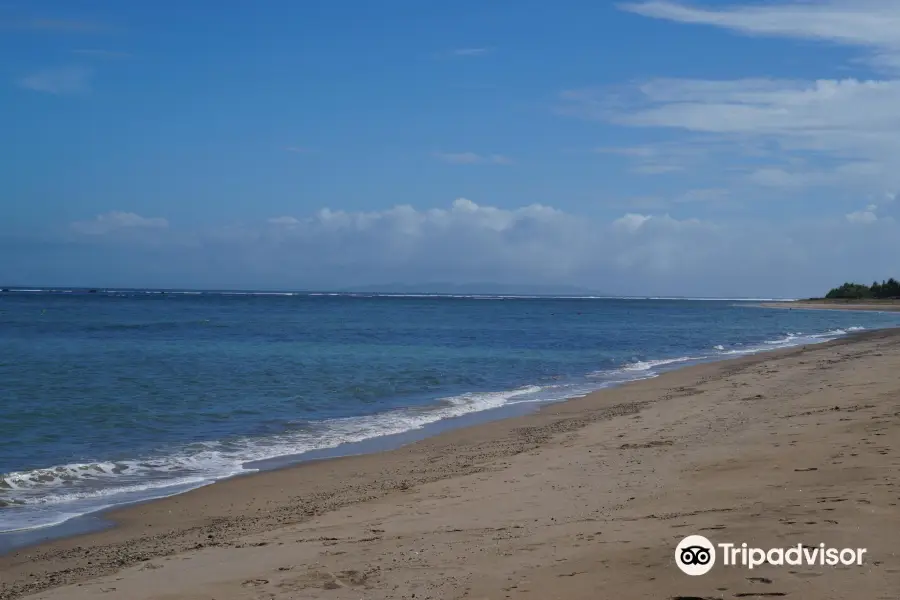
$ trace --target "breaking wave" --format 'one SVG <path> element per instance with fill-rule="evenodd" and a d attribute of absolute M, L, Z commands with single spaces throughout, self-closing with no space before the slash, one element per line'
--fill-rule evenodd
<path fill-rule="evenodd" d="M 78 516 L 125 504 L 173 495 L 239 474 L 257 470 L 253 463 L 275 458 L 294 457 L 313 451 L 337 448 L 344 445 L 421 429 L 440 421 L 523 403 L 547 403 L 580 396 L 605 387 L 648 378 L 685 365 L 829 340 L 865 329 L 859 326 L 817 333 L 785 332 L 781 337 L 752 344 L 717 344 L 706 354 L 660 358 L 636 358 L 617 367 L 594 371 L 575 381 L 548 385 L 532 385 L 504 391 L 467 393 L 437 399 L 431 405 L 396 409 L 372 415 L 293 423 L 288 432 L 272 436 L 199 443 L 168 449 L 156 455 L 124 460 L 75 463 L 8 473 L 0 476 L 0 533 L 51 526 Z"/>

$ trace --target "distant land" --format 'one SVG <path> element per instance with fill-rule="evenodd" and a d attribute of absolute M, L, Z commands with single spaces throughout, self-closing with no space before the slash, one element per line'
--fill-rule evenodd
<path fill-rule="evenodd" d="M 764 304 L 761 306 L 773 308 L 828 309 L 876 311 L 889 311 L 896 312 L 900 311 L 900 281 L 891 278 L 880 283 L 876 281 L 870 286 L 865 284 L 847 282 L 838 287 L 832 289 L 823 297 L 814 297 L 787 303 L 773 304 Z"/>
<path fill-rule="evenodd" d="M 839 287 L 831 289 L 826 295 L 824 299 L 831 300 L 895 300 L 900 299 L 900 282 L 893 278 L 878 283 L 877 281 L 870 286 L 864 284 L 849 282 L 845 283 Z"/>
<path fill-rule="evenodd" d="M 345 293 L 405 294 L 477 295 L 570 296 L 603 296 L 607 295 L 593 290 L 577 286 L 557 285 L 533 285 L 486 283 L 475 283 L 459 284 L 439 282 L 422 284 L 396 283 L 350 287 L 339 290 Z"/>

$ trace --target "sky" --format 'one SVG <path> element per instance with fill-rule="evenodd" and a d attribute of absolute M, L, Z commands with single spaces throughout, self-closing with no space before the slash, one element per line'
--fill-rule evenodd
<path fill-rule="evenodd" d="M 842 283 L 900 276 L 900 200 L 900 2 L 889 0 L 650 1 L 526 0 L 356 0 L 189 3 L 159 2 L 0 0 L 0 235 L 0 285 L 249 289 L 337 289 L 368 284 L 440 282 L 575 285 L 610 294 L 742 297 L 806 297 Z"/>

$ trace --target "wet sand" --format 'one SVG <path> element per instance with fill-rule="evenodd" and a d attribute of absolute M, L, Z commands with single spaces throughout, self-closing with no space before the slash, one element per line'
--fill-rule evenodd
<path fill-rule="evenodd" d="M 186 494 L 110 513 L 117 528 L 46 544 L 0 558 L 0 598 L 135 600 L 332 599 L 643 598 L 895 598 L 900 586 L 900 563 L 895 542 L 900 521 L 900 330 L 866 332 L 832 342 L 688 368 L 545 408 L 537 413 L 453 431 L 390 452 L 328 460 L 229 480 Z M 867 548 L 862 566 L 762 566 L 751 570 L 718 565 L 701 578 L 684 575 L 674 564 L 674 548 L 684 536 L 697 533 L 713 540 L 768 548 L 800 545 Z"/>
<path fill-rule="evenodd" d="M 791 309 L 843 310 L 858 311 L 876 311 L 889 312 L 900 311 L 900 302 L 884 301 L 886 302 L 833 302 L 819 301 L 815 302 L 811 301 L 785 301 L 787 302 L 767 303 L 759 305 L 766 308 Z"/>

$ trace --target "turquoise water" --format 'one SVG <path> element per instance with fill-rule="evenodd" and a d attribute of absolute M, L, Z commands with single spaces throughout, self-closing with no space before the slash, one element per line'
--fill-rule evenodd
<path fill-rule="evenodd" d="M 900 314 L 762 309 L 745 302 L 719 301 L 442 297 L 386 297 L 355 295 L 99 292 L 36 292 L 0 293 L 0 505 L 0 532 L 45 527 L 110 506 L 176 493 L 255 468 L 251 463 L 419 429 L 447 418 L 518 404 L 556 401 L 616 383 L 648 377 L 675 366 L 834 338 L 856 329 L 897 326 Z"/>

